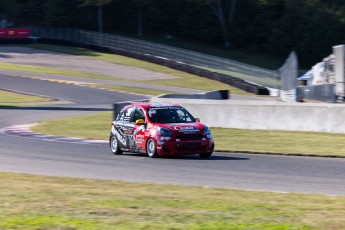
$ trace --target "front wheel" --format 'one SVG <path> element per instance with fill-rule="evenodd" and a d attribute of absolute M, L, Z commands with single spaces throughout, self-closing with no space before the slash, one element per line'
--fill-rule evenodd
<path fill-rule="evenodd" d="M 210 146 L 209 152 L 205 153 L 201 153 L 198 155 L 202 158 L 209 158 L 212 154 L 214 150 L 214 143 L 212 143 L 211 148 Z"/>
<path fill-rule="evenodd" d="M 122 154 L 122 151 L 119 146 L 117 139 L 114 135 L 111 135 L 110 138 L 110 147 L 113 154 L 116 155 Z"/>
<path fill-rule="evenodd" d="M 201 153 L 198 155 L 202 158 L 209 158 L 212 154 L 214 152 L 209 152 L 211 153 Z"/>
<path fill-rule="evenodd" d="M 158 155 L 156 145 L 153 139 L 151 137 L 147 142 L 146 147 L 146 151 L 147 155 L 151 158 L 155 158 L 159 156 Z"/>

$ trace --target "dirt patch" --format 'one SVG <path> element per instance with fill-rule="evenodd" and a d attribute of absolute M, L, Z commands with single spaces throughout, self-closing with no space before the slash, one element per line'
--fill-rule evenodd
<path fill-rule="evenodd" d="M 144 80 L 167 79 L 177 78 L 175 76 L 151 71 L 141 68 L 122 65 L 109 62 L 81 56 L 58 53 L 36 49 L 23 47 L 0 47 L 0 62 L 30 65 L 47 67 L 68 69 L 75 70 L 114 77 L 119 77 L 128 80 Z"/>

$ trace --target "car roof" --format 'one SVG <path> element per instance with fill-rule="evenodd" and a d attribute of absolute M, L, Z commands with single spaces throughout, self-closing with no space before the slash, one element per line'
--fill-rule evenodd
<path fill-rule="evenodd" d="M 132 106 L 136 106 L 141 107 L 146 109 L 148 108 L 169 107 L 183 107 L 175 103 L 162 103 L 154 102 L 152 103 L 137 103 L 129 105 L 128 106 L 128 107 Z"/>

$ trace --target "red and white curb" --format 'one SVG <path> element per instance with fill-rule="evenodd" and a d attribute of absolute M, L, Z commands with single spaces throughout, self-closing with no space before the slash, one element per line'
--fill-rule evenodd
<path fill-rule="evenodd" d="M 78 143 L 81 144 L 107 144 L 108 142 L 109 141 L 101 140 L 96 140 L 83 138 L 63 137 L 59 136 L 47 135 L 36 133 L 30 130 L 30 128 L 38 124 L 35 123 L 33 124 L 15 125 L 0 129 L 0 133 L 11 136 L 17 136 L 27 138 L 36 139 L 45 141 L 58 142 Z"/>

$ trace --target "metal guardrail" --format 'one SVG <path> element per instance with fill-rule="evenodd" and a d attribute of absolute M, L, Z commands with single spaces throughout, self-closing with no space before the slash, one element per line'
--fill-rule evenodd
<path fill-rule="evenodd" d="M 326 84 L 322 85 L 316 85 L 312 86 L 298 87 L 296 90 L 296 101 L 301 102 L 302 102 L 306 100 L 313 100 L 327 102 L 332 103 L 336 103 L 335 89 L 335 85 L 333 84 Z"/>
<path fill-rule="evenodd" d="M 262 86 L 280 89 L 281 85 L 280 74 L 275 70 L 269 70 L 231 60 L 182 49 L 160 44 L 115 35 L 90 31 L 74 29 L 59 28 L 45 27 L 31 26 L 33 36 L 64 40 L 73 42 L 113 48 L 145 54 L 152 55 L 177 61 L 224 74 L 244 80 Z"/>

